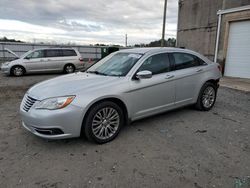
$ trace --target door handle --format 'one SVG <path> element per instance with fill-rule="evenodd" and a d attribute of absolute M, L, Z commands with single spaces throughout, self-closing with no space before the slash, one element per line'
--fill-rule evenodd
<path fill-rule="evenodd" d="M 197 69 L 196 72 L 202 72 L 204 70 L 201 68 L 199 69 Z"/>
<path fill-rule="evenodd" d="M 49 59 L 41 59 L 40 62 L 49 61 L 51 60 Z"/>
<path fill-rule="evenodd" d="M 169 79 L 174 78 L 174 75 L 166 75 L 165 79 Z"/>

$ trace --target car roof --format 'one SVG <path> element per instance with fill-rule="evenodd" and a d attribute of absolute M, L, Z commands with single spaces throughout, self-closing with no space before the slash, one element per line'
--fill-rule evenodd
<path fill-rule="evenodd" d="M 194 51 L 187 49 L 171 47 L 148 47 L 144 48 L 138 48 L 126 49 L 118 51 L 119 54 L 119 52 L 128 53 L 136 53 L 150 55 L 155 53 L 174 52 L 179 52 L 192 54 L 196 56 L 197 56 L 202 59 L 208 63 L 211 62 L 208 58 Z"/>
<path fill-rule="evenodd" d="M 192 53 L 196 53 L 196 52 L 189 50 L 180 48 L 166 47 L 148 47 L 144 48 L 138 48 L 128 49 L 120 50 L 120 52 L 128 53 L 132 53 L 147 54 L 145 53 L 149 54 L 159 52 L 183 52 Z"/>
<path fill-rule="evenodd" d="M 37 48 L 33 50 L 59 50 L 57 49 L 64 50 L 76 50 L 73 48 L 68 48 L 62 47 L 64 48 L 56 47 L 58 48 L 54 47 L 51 47 L 53 48 L 47 47 L 49 48 Z"/>

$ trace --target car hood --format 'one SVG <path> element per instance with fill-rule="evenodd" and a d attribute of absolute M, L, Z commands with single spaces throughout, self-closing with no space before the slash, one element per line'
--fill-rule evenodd
<path fill-rule="evenodd" d="M 7 48 L 5 48 L 6 51 L 13 55 L 17 58 L 19 58 L 19 57 L 16 53 L 11 50 Z"/>
<path fill-rule="evenodd" d="M 19 58 L 13 60 L 9 62 L 12 64 L 15 64 L 22 63 L 22 60 Z"/>
<path fill-rule="evenodd" d="M 80 73 L 75 73 L 63 76 L 59 76 L 59 77 L 44 81 L 35 85 L 31 88 L 27 92 L 29 96 L 33 97 L 39 100 L 42 100 L 47 98 L 60 96 L 75 95 L 77 94 L 77 92 L 86 90 L 87 91 L 91 91 L 91 90 L 105 87 L 109 87 L 113 84 L 121 81 L 123 79 L 118 77 L 104 76 L 78 72 Z"/>

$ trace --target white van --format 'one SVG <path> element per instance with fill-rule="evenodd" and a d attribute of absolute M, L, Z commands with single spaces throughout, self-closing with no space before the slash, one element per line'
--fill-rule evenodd
<path fill-rule="evenodd" d="M 37 49 L 29 51 L 17 59 L 10 62 L 3 63 L 1 67 L 2 72 L 9 75 L 20 76 L 30 73 L 53 72 L 57 72 L 72 73 L 76 71 L 74 70 L 79 70 L 84 69 L 84 63 L 82 58 L 78 50 L 70 48 L 43 48 L 41 49 Z"/>

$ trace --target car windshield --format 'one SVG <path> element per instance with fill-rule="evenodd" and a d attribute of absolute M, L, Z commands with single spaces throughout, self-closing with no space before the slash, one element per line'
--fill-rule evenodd
<path fill-rule="evenodd" d="M 101 60 L 87 70 L 87 73 L 91 73 L 96 74 L 108 76 L 126 76 L 127 74 L 136 63 L 142 56 L 142 54 L 134 53 L 127 53 L 117 52 L 119 53 L 112 54 Z"/>
<path fill-rule="evenodd" d="M 31 54 L 32 50 L 29 50 L 29 51 L 21 55 L 20 58 L 24 58 L 28 55 Z"/>

